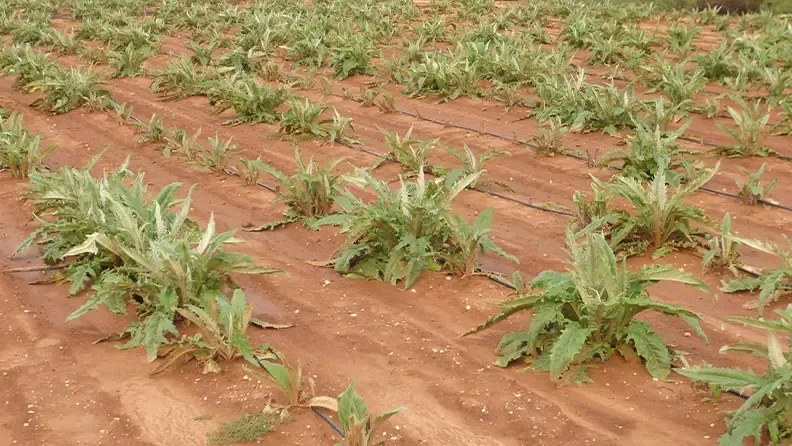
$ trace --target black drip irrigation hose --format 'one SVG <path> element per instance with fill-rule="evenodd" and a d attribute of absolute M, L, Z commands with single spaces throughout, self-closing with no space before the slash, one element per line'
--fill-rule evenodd
<path fill-rule="evenodd" d="M 436 124 L 465 130 L 498 138 L 515 143 L 526 145 L 535 149 L 537 147 L 528 141 L 521 140 L 492 132 L 459 125 L 449 122 L 445 122 L 417 115 L 419 114 L 393 108 L 399 113 L 419 119 L 428 121 Z M 526 207 L 559 215 L 574 217 L 576 214 L 566 211 L 558 210 L 541 206 L 502 194 L 476 187 L 470 189 L 478 192 L 483 193 L 512 202 Z M 343 141 L 338 141 L 341 145 L 360 152 L 365 153 L 381 158 L 386 158 L 386 155 Z M 711 189 L 704 187 L 698 189 L 714 194 L 739 199 L 738 195 L 732 194 Z M 792 208 L 776 203 L 761 199 L 761 203 L 784 210 L 792 212 Z M 281 194 L 279 190 L 260 181 L 256 181 L 256 185 L 276 194 Z M 234 167 L 223 169 L 227 173 L 241 178 L 241 174 Z M 586 160 L 585 158 L 569 153 L 563 155 L 582 160 Z M 129 117 L 140 123 L 145 123 L 134 115 Z M 755 272 L 737 267 L 747 273 L 757 276 Z M 608 165 L 607 167 L 616 170 L 621 170 L 617 167 Z M 335 94 L 331 95 L 343 98 L 343 96 Z"/>
<path fill-rule="evenodd" d="M 525 141 L 497 134 L 493 132 L 482 130 L 447 122 L 439 121 L 431 118 L 427 118 L 414 113 L 399 109 L 394 107 L 394 111 L 404 115 L 411 116 L 421 120 L 424 120 L 445 126 L 457 128 L 474 132 L 480 134 L 487 135 L 521 144 L 527 145 L 535 149 L 537 147 Z M 697 138 L 685 136 L 681 136 L 677 139 L 680 139 L 698 144 L 715 148 L 725 148 L 726 146 L 719 145 L 707 142 L 702 138 Z M 535 105 L 529 104 L 522 104 L 521 107 L 533 110 L 539 108 Z M 792 161 L 792 156 L 776 155 L 779 158 L 788 161 Z M 332 93 L 331 95 L 345 99 L 345 96 Z M 780 125 L 780 123 L 769 125 L 771 128 Z M 585 160 L 585 158 L 576 156 L 571 157 Z"/>
<path fill-rule="evenodd" d="M 478 273 L 485 275 L 488 279 L 501 285 L 505 287 L 516 291 L 517 289 L 512 283 L 506 280 L 496 273 L 479 270 Z M 727 389 L 727 392 L 734 395 L 747 400 L 751 396 L 734 389 Z M 676 365 L 671 364 L 671 368 L 675 369 L 682 368 Z"/>
<path fill-rule="evenodd" d="M 338 433 L 343 439 L 345 436 L 340 426 L 339 426 L 331 419 L 317 408 L 312 406 L 311 409 L 324 421 L 330 425 L 332 429 Z"/>
<path fill-rule="evenodd" d="M 375 156 L 379 158 L 386 158 L 387 156 L 383 154 L 367 149 L 363 147 L 354 145 L 349 143 L 345 141 L 338 141 L 336 142 L 344 146 L 360 152 L 369 154 Z"/>
<path fill-rule="evenodd" d="M 446 127 L 450 127 L 470 131 L 478 134 L 485 135 L 511 142 L 515 144 L 524 145 L 534 149 L 538 148 L 537 146 L 529 141 L 503 135 L 490 131 L 478 129 L 449 122 L 437 120 L 432 118 L 428 118 L 418 114 L 394 108 L 395 111 L 401 114 L 434 123 Z M 571 153 L 564 153 L 565 156 L 584 161 L 588 161 L 587 158 Z"/>
<path fill-rule="evenodd" d="M 720 145 L 712 143 L 706 141 L 702 138 L 697 138 L 686 136 L 679 136 L 678 139 L 709 147 L 722 149 L 728 147 L 726 146 Z M 787 161 L 792 161 L 792 156 L 781 155 L 779 154 L 774 156 L 780 159 Z"/>
<path fill-rule="evenodd" d="M 534 209 L 561 215 L 570 216 L 574 216 L 575 214 L 565 211 L 556 210 L 538 205 L 502 194 L 477 187 L 472 187 L 467 189 L 486 194 L 509 201 Z M 340 144 L 351 149 L 366 153 L 382 158 L 387 158 L 386 155 L 375 152 L 343 141 L 339 141 Z M 398 163 L 398 161 L 392 160 L 394 162 Z"/>
<path fill-rule="evenodd" d="M 497 133 L 448 122 L 425 117 L 416 113 L 394 108 L 395 111 L 401 114 L 447 127 L 455 128 L 493 137 L 514 143 L 527 146 L 535 149 L 538 147 L 527 140 L 523 140 L 503 135 Z M 712 147 L 724 147 L 715 144 L 709 143 L 701 139 L 697 139 L 690 137 L 680 136 L 679 139 L 695 143 Z M 700 190 L 718 195 L 739 199 L 738 195 L 719 191 L 701 186 Z M 773 207 L 792 212 L 792 208 L 778 203 L 762 199 L 759 199 L 760 203 Z M 381 157 L 385 156 L 360 147 L 355 147 L 349 144 L 342 142 L 341 144 L 359 151 L 372 154 Z M 572 153 L 566 152 L 562 155 L 583 161 L 588 161 L 588 159 L 582 156 Z M 478 189 L 473 189 L 516 202 L 521 201 L 495 193 Z M 792 157 L 777 155 L 778 158 L 792 162 Z M 557 213 L 561 215 L 575 215 L 573 214 L 547 209 L 551 212 Z M 607 169 L 620 170 L 618 167 L 607 165 Z M 347 99 L 342 95 L 331 93 L 331 95 L 344 99 Z M 529 207 L 540 208 L 533 205 L 529 205 Z M 541 208 L 543 211 L 547 208 Z"/>
<path fill-rule="evenodd" d="M 256 185 L 277 194 L 281 194 L 279 190 L 262 182 L 257 180 Z M 230 175 L 234 176 L 241 177 L 241 175 L 237 169 L 233 167 L 229 168 L 223 168 L 224 172 Z M 145 122 L 135 116 L 131 115 L 130 114 L 129 118 L 141 124 L 145 124 Z M 171 142 L 170 138 L 165 138 L 167 142 Z"/>
<path fill-rule="evenodd" d="M 567 216 L 574 216 L 574 214 L 569 212 L 557 210 L 537 205 L 495 192 L 479 188 L 469 188 L 472 190 L 500 198 L 534 209 Z M 340 144 L 351 149 L 372 155 L 381 158 L 386 158 L 386 155 L 343 141 L 336 141 Z M 279 190 L 260 181 L 256 181 L 256 185 L 277 194 L 282 194 Z M 241 177 L 241 175 L 237 169 L 232 168 L 225 168 L 224 172 L 230 175 Z M 129 117 L 140 123 L 144 122 L 133 115 Z"/>
<path fill-rule="evenodd" d="M 514 198 L 492 191 L 490 191 L 476 187 L 474 187 L 469 189 L 484 193 L 509 201 L 534 209 L 547 212 L 553 213 L 558 215 L 569 216 L 574 217 L 576 214 L 566 211 L 557 210 L 537 205 L 521 200 Z"/>
<path fill-rule="evenodd" d="M 536 149 L 535 145 L 525 140 L 521 140 L 492 132 L 471 128 L 470 127 L 457 125 L 453 123 L 440 121 L 425 117 L 409 112 L 403 111 L 396 109 L 399 113 L 445 126 L 452 127 L 475 132 L 479 134 L 483 134 L 520 144 Z M 739 199 L 739 195 L 722 192 L 704 187 L 698 189 L 708 192 Z M 792 208 L 773 202 L 761 199 L 760 202 L 767 205 L 789 211 L 792 211 Z M 589 161 L 586 158 L 572 153 L 563 153 L 568 157 L 585 161 Z M 620 170 L 618 167 L 607 165 L 609 169 Z M 779 155 L 779 158 L 792 160 L 792 157 L 784 157 Z M 691 140 L 693 138 L 681 137 L 680 139 Z M 711 145 L 715 147 L 721 147 L 716 145 Z M 704 143 L 702 140 L 700 143 Z"/>
<path fill-rule="evenodd" d="M 708 188 L 704 187 L 700 187 L 699 190 L 705 191 L 714 194 L 733 198 L 740 199 L 739 195 Z M 770 201 L 764 199 L 760 199 L 759 202 L 765 205 L 773 207 L 792 212 L 792 208 L 789 207 L 776 202 Z"/>
<path fill-rule="evenodd" d="M 474 128 L 457 124 L 424 117 L 418 114 L 393 107 L 395 111 L 401 114 L 440 125 L 464 130 L 497 138 L 514 143 L 525 145 L 536 150 L 537 146 L 528 141 L 510 137 L 493 132 Z M 574 216 L 574 214 L 564 211 L 560 211 L 536 205 L 498 193 L 478 188 L 472 188 L 474 190 L 517 203 L 538 210 L 554 213 L 559 215 Z M 357 151 L 385 159 L 386 155 L 339 140 L 340 144 Z M 760 202 L 767 205 L 792 212 L 792 208 L 776 203 L 761 199 Z M 739 199 L 739 196 L 702 187 L 699 190 Z M 565 151 L 564 156 L 584 161 L 589 161 L 584 157 Z M 278 190 L 259 181 L 257 185 L 275 193 L 280 193 Z M 721 147 L 705 142 L 682 136 L 680 139 L 706 144 L 715 147 Z M 241 176 L 236 169 L 224 169 L 228 173 L 237 176 Z M 142 124 L 145 122 L 134 116 L 129 117 Z M 332 93 L 329 95 L 345 99 L 343 95 Z M 792 157 L 777 156 L 780 158 L 792 161 Z M 616 167 L 607 165 L 608 168 L 620 170 Z"/>
<path fill-rule="evenodd" d="M 512 290 L 516 291 L 517 290 L 516 286 L 502 277 L 501 275 L 493 272 L 489 272 L 481 270 L 479 270 L 478 273 L 485 275 L 488 279 L 501 285 Z"/>
<path fill-rule="evenodd" d="M 277 189 L 262 182 L 257 179 L 256 185 L 274 193 L 281 195 L 282 193 Z M 227 174 L 239 177 L 241 177 L 241 175 L 236 168 L 230 167 L 232 168 L 225 168 L 224 170 Z"/>
<path fill-rule="evenodd" d="M 750 275 L 754 277 L 760 277 L 760 273 L 752 269 L 742 266 L 738 265 L 737 264 L 736 269 Z"/>
<path fill-rule="evenodd" d="M 465 130 L 494 137 L 535 148 L 529 141 L 521 140 L 496 133 L 424 117 L 414 113 L 393 108 L 394 110 L 402 114 L 431 122 L 436 124 Z M 526 207 L 559 215 L 574 217 L 576 214 L 566 211 L 558 210 L 538 205 L 489 190 L 477 188 L 470 188 L 475 191 L 513 202 Z M 386 155 L 343 141 L 337 141 L 342 145 L 354 150 L 381 158 L 386 158 Z M 701 186 L 700 190 L 719 195 L 739 199 L 738 195 L 727 193 Z M 792 208 L 776 203 L 761 199 L 761 203 L 784 210 L 792 212 Z M 280 194 L 279 190 L 258 180 L 256 185 L 274 193 Z M 228 174 L 241 177 L 240 173 L 234 167 L 223 169 Z M 587 159 L 570 153 L 563 153 L 566 156 L 582 160 Z M 745 272 L 757 276 L 755 272 L 737 267 Z M 144 122 L 135 116 L 129 117 L 140 123 Z M 609 165 L 606 167 L 616 170 L 621 170 L 617 167 Z M 341 95 L 331 94 L 331 95 L 343 98 Z"/>
<path fill-rule="evenodd" d="M 513 107 L 518 107 L 530 109 L 534 109 L 538 108 L 535 104 L 518 103 Z M 768 122 L 766 125 L 767 127 L 772 128 L 780 127 L 784 122 Z M 769 99 L 768 97 L 760 96 L 755 96 L 751 97 L 744 97 L 743 99 L 749 100 L 760 99 Z M 732 119 L 731 115 L 725 114 L 715 115 L 716 118 Z M 711 91 L 703 90 L 702 92 L 714 96 L 718 96 L 723 94 Z M 614 78 L 612 79 L 625 81 L 630 83 L 630 80 L 625 78 Z M 497 101 L 502 102 L 501 100 L 492 98 Z"/>
<path fill-rule="evenodd" d="M 446 122 L 420 116 L 416 113 L 409 112 L 404 110 L 394 109 L 399 113 L 447 127 L 457 128 L 482 134 L 530 147 L 536 149 L 535 145 L 526 140 L 521 140 L 492 132 L 459 125 L 450 122 Z M 575 214 L 567 211 L 558 210 L 541 206 L 502 194 L 476 187 L 470 189 L 483 193 L 528 207 L 534 209 L 565 216 L 575 216 Z M 381 158 L 386 158 L 386 155 L 366 148 L 343 141 L 338 141 L 339 144 L 354 150 Z M 739 199 L 738 195 L 720 191 L 701 186 L 700 190 L 719 195 Z M 773 207 L 792 212 L 792 208 L 768 200 L 760 199 L 760 203 Z M 276 194 L 281 194 L 279 190 L 260 181 L 255 184 Z M 223 169 L 227 173 L 241 178 L 241 174 L 234 167 Z M 587 158 L 570 153 L 564 153 L 564 155 L 575 159 L 587 161 Z M 130 118 L 142 123 L 144 122 L 135 116 L 130 116 Z M 607 165 L 608 168 L 619 171 L 618 167 Z M 331 95 L 343 98 L 341 95 L 333 94 Z"/>
<path fill-rule="evenodd" d="M 417 114 L 394 108 L 398 113 L 446 126 L 462 129 L 485 135 L 491 136 L 526 145 L 535 149 L 537 147 L 527 141 L 519 140 L 515 138 L 506 137 L 492 132 L 446 122 L 435 120 L 431 118 L 426 118 Z M 706 142 L 702 139 L 681 136 L 679 139 L 715 148 L 724 147 L 719 145 Z M 537 105 L 527 104 L 520 104 L 521 107 L 529 109 L 536 109 Z M 777 155 L 778 158 L 788 161 L 792 161 L 792 156 Z M 564 154 L 567 156 L 585 161 L 585 158 L 572 154 Z M 347 99 L 342 95 L 331 92 L 330 95 L 344 99 Z M 615 79 L 629 82 L 630 80 L 626 78 L 613 78 Z M 782 124 L 781 123 L 769 124 L 771 128 Z M 713 94 L 719 94 L 714 92 L 703 91 L 706 93 Z M 148 11 L 144 11 L 143 16 L 148 15 Z M 367 152 L 366 149 L 361 149 L 361 151 Z M 727 119 L 728 116 L 721 116 Z M 375 154 L 373 151 L 371 154 Z"/>
<path fill-rule="evenodd" d="M 629 78 L 622 76 L 610 76 L 606 74 L 593 74 L 589 73 L 589 75 L 592 75 L 601 79 L 611 79 L 629 83 L 631 83 L 637 79 L 640 76 L 635 73 L 633 78 Z M 722 93 L 707 89 L 703 89 L 699 92 L 706 94 L 714 96 L 719 96 L 724 94 Z M 761 95 L 755 95 L 757 96 L 745 97 L 743 99 L 753 100 L 754 99 L 770 99 L 770 97 Z M 576 64 L 574 64 L 580 68 L 586 68 Z"/>
<path fill-rule="evenodd" d="M 529 146 L 535 149 L 537 147 L 527 141 L 509 137 L 492 132 L 473 128 L 452 123 L 446 122 L 424 117 L 414 113 L 399 109 L 394 107 L 394 111 L 409 116 L 435 123 L 441 125 L 471 131 L 480 134 L 486 135 Z M 686 136 L 680 136 L 679 139 L 705 146 L 716 148 L 724 148 L 725 146 L 707 142 L 702 138 L 697 138 Z M 521 107 L 533 110 L 537 108 L 537 105 L 527 104 L 522 104 Z M 775 155 L 780 159 L 787 161 L 792 161 L 792 156 Z M 585 161 L 586 158 L 571 154 L 564 154 L 567 156 Z M 347 99 L 345 96 L 333 93 L 330 93 L 331 96 Z M 768 124 L 771 128 L 782 125 L 781 123 Z M 723 118 L 731 118 L 724 115 Z"/>

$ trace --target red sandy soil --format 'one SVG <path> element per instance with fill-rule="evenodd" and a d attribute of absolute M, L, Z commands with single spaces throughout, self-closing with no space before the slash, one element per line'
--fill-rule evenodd
<path fill-rule="evenodd" d="M 527 326 L 528 316 L 520 316 L 477 335 L 460 339 L 459 335 L 487 318 L 509 291 L 482 277 L 462 279 L 427 273 L 408 291 L 384 283 L 347 279 L 305 262 L 328 259 L 342 239 L 331 228 L 316 233 L 294 225 L 274 232 L 237 234 L 245 242 L 238 248 L 264 265 L 283 268 L 287 274 L 238 279 L 263 320 L 296 325 L 285 331 L 253 331 L 253 341 L 271 343 L 316 380 L 319 394 L 337 395 L 352 381 L 376 412 L 400 405 L 409 408 L 387 424 L 384 436 L 397 445 L 713 444 L 724 430 L 723 411 L 734 409 L 742 400 L 727 394 L 717 404 L 692 390 L 689 381 L 673 373 L 666 382 L 653 380 L 640 364 L 616 357 L 589 372 L 594 384 L 558 386 L 545 374 L 493 367 L 494 347 L 504 333 Z M 151 366 L 141 351 L 120 351 L 111 343 L 91 343 L 123 327 L 128 320 L 100 309 L 67 324 L 65 317 L 81 305 L 84 297 L 68 298 L 65 286 L 28 284 L 42 277 L 39 273 L 0 274 L 0 446 L 15 444 L 33 445 L 112 444 L 201 445 L 216 427 L 246 411 L 260 410 L 274 391 L 234 364 L 215 376 L 202 375 L 193 364 L 150 379 Z M 77 110 L 62 116 L 46 116 L 27 107 L 33 98 L 12 90 L 10 78 L 0 79 L 0 106 L 25 111 L 25 126 L 60 147 L 47 161 L 53 167 L 82 165 L 102 150 L 104 154 L 93 172 L 112 169 L 131 156 L 131 169 L 145 171 L 152 191 L 172 182 L 195 184 L 192 215 L 204 225 L 213 211 L 220 231 L 275 220 L 283 209 L 265 189 L 244 186 L 238 179 L 203 173 L 138 142 L 132 127 L 119 125 L 111 115 Z M 476 153 L 489 148 L 511 151 L 512 156 L 493 160 L 485 177 L 508 182 L 516 190 L 508 195 L 539 204 L 554 203 L 570 207 L 574 190 L 589 191 L 590 173 L 603 177 L 608 173 L 586 167 L 582 161 L 564 157 L 543 157 L 506 141 L 397 114 L 387 114 L 332 95 L 323 100 L 354 120 L 355 129 L 367 148 L 384 153 L 386 145 L 378 127 L 403 134 L 412 125 L 417 138 L 440 138 L 443 144 L 459 147 L 467 143 Z M 457 203 L 457 211 L 468 219 L 489 206 L 496 210 L 492 235 L 502 247 L 522 260 L 518 266 L 502 259 L 486 258 L 484 268 L 508 274 L 516 268 L 529 278 L 543 270 L 564 268 L 563 239 L 567 217 L 542 212 L 474 191 L 464 191 Z M 111 82 L 114 100 L 134 106 L 135 115 L 145 121 L 154 113 L 165 118 L 166 125 L 233 139 L 250 159 L 258 156 L 282 170 L 293 170 L 293 143 L 275 138 L 276 126 L 222 126 L 230 115 L 212 116 L 205 98 L 162 103 L 150 93 L 148 79 L 122 79 Z M 710 343 L 704 344 L 681 322 L 654 315 L 646 316 L 670 344 L 687 353 L 690 362 L 762 369 L 761 363 L 739 355 L 719 356 L 718 348 L 741 338 L 762 341 L 763 334 L 720 322 L 727 316 L 756 314 L 741 307 L 751 296 L 719 293 L 717 299 L 688 288 L 666 285 L 653 288 L 655 298 L 684 305 L 702 314 Z M 539 131 L 535 120 L 519 120 L 528 110 L 503 111 L 500 104 L 466 99 L 443 104 L 433 99 L 410 99 L 397 93 L 397 107 L 426 117 L 527 139 Z M 735 199 L 700 192 L 690 199 L 717 222 L 729 211 L 738 233 L 777 240 L 788 227 L 792 214 L 776 208 L 743 206 Z M 30 204 L 19 201 L 25 183 L 2 173 L 0 177 L 0 252 L 10 254 L 32 229 Z M 764 162 L 769 163 L 766 178 L 780 178 L 772 196 L 787 205 L 792 204 L 791 164 L 777 159 L 722 159 L 721 170 L 708 186 L 735 193 L 739 165 L 754 171 Z M 296 412 L 296 421 L 263 438 L 262 444 L 330 445 L 339 440 L 331 429 L 311 412 Z M 356 167 L 371 164 L 376 158 L 340 145 L 300 142 L 300 151 L 321 161 L 341 157 Z M 702 272 L 699 258 L 689 253 L 675 253 L 662 260 L 704 277 L 714 289 L 726 275 Z M 569 135 L 567 145 L 602 153 L 616 146 L 618 139 L 594 133 Z M 710 122 L 697 117 L 690 132 L 716 143 L 728 143 L 727 137 Z M 16 260 L 0 257 L 1 269 L 40 264 L 33 249 Z M 789 137 L 770 138 L 770 147 L 792 156 Z M 773 260 L 746 249 L 746 263 L 757 266 L 771 265 Z M 336 94 L 344 87 L 356 91 L 363 77 L 335 83 Z M 399 172 L 394 164 L 376 171 L 379 178 L 391 178 Z M 437 156 L 436 163 L 450 165 L 449 157 Z M 307 90 L 304 94 L 315 101 L 322 95 Z M 650 260 L 634 259 L 633 267 Z M 701 156 L 710 165 L 717 159 Z"/>

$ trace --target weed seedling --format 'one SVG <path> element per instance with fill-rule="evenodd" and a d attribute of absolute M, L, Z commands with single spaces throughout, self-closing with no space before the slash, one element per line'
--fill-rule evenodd
<path fill-rule="evenodd" d="M 114 52 L 109 55 L 109 65 L 116 70 L 112 77 L 119 78 L 130 78 L 139 76 L 143 74 L 142 63 L 153 54 L 153 50 L 149 46 L 136 47 L 131 43 L 124 48 Z"/>
<path fill-rule="evenodd" d="M 559 119 L 551 118 L 548 126 L 540 128 L 540 133 L 532 138 L 531 142 L 535 147 L 538 154 L 545 156 L 553 156 L 564 153 L 563 139 L 568 130 L 568 128 L 560 124 Z"/>
<path fill-rule="evenodd" d="M 744 204 L 751 205 L 755 205 L 763 201 L 768 194 L 774 189 L 777 179 L 775 179 L 766 185 L 761 184 L 761 176 L 765 173 L 766 164 L 762 164 L 758 171 L 753 173 L 741 166 L 738 166 L 742 173 L 748 176 L 744 182 L 739 179 L 735 180 L 739 189 L 738 194 L 740 199 Z"/>
<path fill-rule="evenodd" d="M 132 121 L 141 131 L 141 135 L 138 139 L 139 143 L 146 144 L 150 143 L 159 144 L 164 143 L 167 133 L 162 119 L 153 113 L 148 123 L 137 120 Z M 131 108 L 130 110 L 129 109 L 131 115 Z"/>
<path fill-rule="evenodd" d="M 278 191 L 282 193 L 275 201 L 283 201 L 287 208 L 283 214 L 285 219 L 263 225 L 257 228 L 251 229 L 256 231 L 269 230 L 303 219 L 307 223 L 311 222 L 330 213 L 337 197 L 341 191 L 343 179 L 341 175 L 335 171 L 336 167 L 342 160 L 335 160 L 323 166 L 317 163 L 311 158 L 307 164 L 303 160 L 298 149 L 295 149 L 295 156 L 296 172 L 290 176 L 258 160 L 250 162 L 256 170 L 267 173 L 279 183 Z"/>
<path fill-rule="evenodd" d="M 368 408 L 362 397 L 356 394 L 353 382 L 344 392 L 339 395 L 337 400 L 338 408 L 337 412 L 340 424 L 344 434 L 344 439 L 340 446 L 375 446 L 384 444 L 384 440 L 378 437 L 379 431 L 387 420 L 399 412 L 406 410 L 406 408 L 395 408 L 374 416 L 369 413 Z"/>
<path fill-rule="evenodd" d="M 755 303 L 761 317 L 763 310 L 767 303 L 776 301 L 779 297 L 792 293 L 792 244 L 787 240 L 787 247 L 772 243 L 767 243 L 742 237 L 730 236 L 729 238 L 743 245 L 774 256 L 781 261 L 781 265 L 774 268 L 763 268 L 759 277 L 744 277 L 722 284 L 721 290 L 729 293 L 745 291 L 759 291 L 758 300 L 748 306 L 752 308 Z"/>
<path fill-rule="evenodd" d="M 113 103 L 112 106 L 120 125 L 127 125 L 133 122 L 132 119 L 133 107 L 125 103 L 120 104 L 116 103 Z"/>
<path fill-rule="evenodd" d="M 233 136 L 226 141 L 223 141 L 217 136 L 208 138 L 210 148 L 206 148 L 202 146 L 197 146 L 199 151 L 194 163 L 209 170 L 214 173 L 219 174 L 224 172 L 232 156 L 240 152 L 232 142 Z"/>
<path fill-rule="evenodd" d="M 246 413 L 241 416 L 221 425 L 208 439 L 209 444 L 214 445 L 223 445 L 234 444 L 242 442 L 254 442 L 260 440 L 262 436 L 274 430 L 281 422 L 281 418 L 275 409 L 268 407 L 262 411 L 254 413 Z"/>
<path fill-rule="evenodd" d="M 738 272 L 737 267 L 742 264 L 737 260 L 740 255 L 740 244 L 732 238 L 731 227 L 731 218 L 728 212 L 724 217 L 718 234 L 711 236 L 708 242 L 709 249 L 703 257 L 702 266 L 713 270 L 727 268 L 734 276 L 738 276 Z"/>
<path fill-rule="evenodd" d="M 730 157 L 753 156 L 768 156 L 776 153 L 764 145 L 764 130 L 770 118 L 770 114 L 761 108 L 759 100 L 749 104 L 740 97 L 732 98 L 741 106 L 742 112 L 728 106 L 728 112 L 737 125 L 737 130 L 720 123 L 715 125 L 735 139 L 737 143 L 733 145 L 716 148 L 712 151 L 725 154 Z"/>
<path fill-rule="evenodd" d="M 380 129 L 386 138 L 386 142 L 390 150 L 386 158 L 402 165 L 407 177 L 412 177 L 418 174 L 418 169 L 424 169 L 431 165 L 428 162 L 428 156 L 431 150 L 436 147 L 438 143 L 438 139 L 426 140 L 419 140 L 411 137 L 413 128 L 412 125 L 403 137 L 394 132 L 389 132 L 383 129 Z"/>

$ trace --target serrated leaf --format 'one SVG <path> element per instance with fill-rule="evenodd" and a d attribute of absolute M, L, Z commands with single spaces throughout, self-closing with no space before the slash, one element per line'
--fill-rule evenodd
<path fill-rule="evenodd" d="M 768 347 L 764 345 L 756 343 L 736 343 L 723 346 L 719 351 L 720 353 L 737 352 L 751 354 L 769 360 L 768 355 Z"/>
<path fill-rule="evenodd" d="M 705 333 L 702 329 L 700 325 L 700 318 L 696 316 L 696 317 L 685 314 L 679 314 L 679 316 L 695 330 L 697 335 L 700 336 L 705 343 L 709 343 L 708 338 Z"/>
<path fill-rule="evenodd" d="M 721 290 L 725 292 L 730 293 L 745 291 L 752 291 L 760 287 L 762 283 L 762 280 L 752 277 L 746 277 L 738 279 L 729 281 L 728 283 L 723 282 L 722 285 Z"/>
<path fill-rule="evenodd" d="M 668 245 L 663 245 L 657 249 L 653 252 L 652 257 L 653 260 L 657 260 L 673 252 L 673 247 L 672 247 Z"/>
<path fill-rule="evenodd" d="M 718 446 L 743 446 L 745 438 L 753 437 L 756 445 L 761 444 L 764 431 L 764 427 L 770 419 L 765 409 L 759 409 L 755 410 L 750 410 L 735 416 L 728 424 L 728 432 L 718 439 Z"/>
<path fill-rule="evenodd" d="M 129 342 L 118 348 L 127 349 L 142 346 L 146 349 L 147 355 L 149 362 L 156 360 L 159 347 L 167 342 L 166 334 L 179 334 L 172 321 L 172 317 L 158 312 L 149 316 L 140 323 L 132 332 L 132 336 Z"/>
<path fill-rule="evenodd" d="M 540 295 L 532 295 L 522 298 L 509 300 L 501 304 L 507 308 L 500 313 L 493 315 L 486 321 L 480 325 L 474 328 L 469 330 L 461 335 L 462 337 L 470 335 L 486 329 L 520 311 L 531 309 L 538 303 Z"/>
<path fill-rule="evenodd" d="M 762 386 L 765 382 L 763 378 L 750 370 L 746 371 L 724 368 L 717 368 L 711 367 L 705 368 L 693 367 L 695 368 L 675 369 L 675 371 L 696 381 L 701 381 L 727 389 L 753 388 Z"/>
<path fill-rule="evenodd" d="M 670 357 L 668 353 L 668 349 L 660 337 L 651 330 L 650 326 L 646 322 L 632 320 L 628 326 L 627 331 L 628 338 L 632 341 L 635 346 L 637 352 L 646 362 L 646 369 L 654 378 L 663 379 L 670 373 Z"/>
<path fill-rule="evenodd" d="M 536 341 L 541 331 L 556 318 L 560 316 L 560 306 L 556 304 L 551 303 L 541 305 L 531 320 L 531 323 L 528 329 L 521 332 L 506 334 L 498 345 L 498 358 L 495 364 L 500 367 L 505 367 L 511 362 L 518 359 L 526 353 L 533 351 L 536 347 Z"/>
<path fill-rule="evenodd" d="M 554 344 L 550 352 L 550 372 L 555 377 L 560 376 L 568 367 L 573 358 L 579 353 L 592 331 L 592 328 L 585 328 L 576 322 L 569 322 L 566 326 Z"/>

